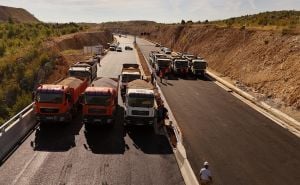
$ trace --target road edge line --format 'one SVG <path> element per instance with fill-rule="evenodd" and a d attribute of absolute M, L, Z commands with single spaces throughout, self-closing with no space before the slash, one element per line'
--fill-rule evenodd
<path fill-rule="evenodd" d="M 242 90 L 230 83 L 208 70 L 207 70 L 206 74 L 209 78 L 213 78 L 214 79 L 218 82 L 222 84 L 222 85 L 236 93 L 243 98 L 249 101 L 250 102 L 246 102 L 241 99 L 242 98 L 236 97 L 245 103 L 249 106 L 265 116 L 273 121 L 277 124 L 286 129 L 293 134 L 299 137 L 300 137 L 300 130 L 296 127 L 300 127 L 300 123 L 296 120 L 286 114 L 262 101 L 259 101 L 254 97 L 248 93 Z M 253 103 L 253 106 L 249 105 L 249 103 Z M 217 84 L 219 86 L 223 89 L 223 87 Z"/>
<path fill-rule="evenodd" d="M 167 102 L 167 101 L 158 84 L 156 84 L 156 86 L 160 94 L 165 106 L 168 110 L 169 116 L 169 120 L 173 121 L 172 122 L 171 126 L 172 126 L 176 135 L 177 142 L 176 147 L 177 148 L 173 148 L 174 155 L 176 160 L 182 176 L 186 185 L 199 185 L 199 183 L 195 174 L 187 158 L 185 149 L 182 143 L 182 135 L 180 129 L 176 120 Z M 150 72 L 153 72 L 151 66 L 150 68 L 149 62 L 143 53 L 142 53 L 147 65 Z M 173 147 L 172 142 L 171 144 L 171 139 L 167 133 L 166 136 L 167 136 L 171 146 Z M 138 63 L 140 63 L 140 59 L 138 56 Z M 138 45 L 137 43 L 137 47 L 139 47 Z"/>

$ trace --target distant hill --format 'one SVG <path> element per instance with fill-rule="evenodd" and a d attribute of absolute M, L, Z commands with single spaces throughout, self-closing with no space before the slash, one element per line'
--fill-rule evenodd
<path fill-rule="evenodd" d="M 11 19 L 13 21 L 19 23 L 24 23 L 22 22 L 29 23 L 39 22 L 40 21 L 36 18 L 30 13 L 26 10 L 21 8 L 8 7 L 4 6 L 0 6 L 0 22 L 7 22 Z"/>

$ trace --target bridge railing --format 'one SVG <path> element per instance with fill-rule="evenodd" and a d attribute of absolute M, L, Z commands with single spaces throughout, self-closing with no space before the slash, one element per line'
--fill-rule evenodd
<path fill-rule="evenodd" d="M 37 124 L 36 120 L 35 122 L 33 107 L 33 103 L 32 103 L 26 107 L 21 111 L 6 122 L 0 127 L 0 161 L 1 161 L 19 144 Z"/>

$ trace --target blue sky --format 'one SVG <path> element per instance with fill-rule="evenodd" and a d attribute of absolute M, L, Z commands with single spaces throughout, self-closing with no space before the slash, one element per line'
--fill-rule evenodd
<path fill-rule="evenodd" d="M 110 21 L 133 20 L 151 20 L 164 23 L 179 22 L 183 19 L 196 21 L 223 19 L 248 14 L 252 14 L 265 11 L 282 10 L 300 10 L 300 0 L 1 0 L 0 5 L 10 6 L 14 7 L 25 8 L 33 14 L 40 20 L 46 22 L 103 22 Z"/>

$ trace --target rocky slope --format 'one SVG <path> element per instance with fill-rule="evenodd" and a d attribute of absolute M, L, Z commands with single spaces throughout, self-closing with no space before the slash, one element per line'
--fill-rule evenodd
<path fill-rule="evenodd" d="M 300 35 L 286 35 L 276 32 L 226 28 L 218 28 L 214 26 L 171 26 L 162 29 L 157 35 L 150 36 L 150 38 L 160 41 L 169 47 L 173 46 L 175 50 L 189 52 L 203 56 L 209 63 L 209 67 L 222 74 L 240 82 L 256 91 L 263 93 L 269 98 L 278 98 L 285 102 L 286 105 L 300 109 Z"/>
<path fill-rule="evenodd" d="M 183 25 L 179 24 L 172 25 L 158 24 L 154 24 L 151 26 L 128 26 L 127 29 L 130 33 L 138 35 L 150 33 L 150 35 L 143 36 L 149 39 L 160 43 L 177 51 L 192 53 L 204 57 L 208 62 L 210 68 L 224 76 L 229 77 L 237 85 L 251 92 L 261 99 L 270 103 L 277 108 L 281 108 L 288 107 L 299 113 L 300 107 L 300 35 L 295 33 L 287 33 L 279 31 L 266 31 L 254 29 L 242 28 L 218 27 L 213 25 L 199 24 L 187 24 Z"/>

